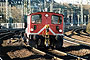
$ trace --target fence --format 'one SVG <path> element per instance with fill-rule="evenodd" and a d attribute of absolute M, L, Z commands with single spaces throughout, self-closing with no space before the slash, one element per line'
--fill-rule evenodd
<path fill-rule="evenodd" d="M 1 26 L 4 28 L 12 28 L 13 29 L 24 28 L 24 23 L 1 23 Z"/>

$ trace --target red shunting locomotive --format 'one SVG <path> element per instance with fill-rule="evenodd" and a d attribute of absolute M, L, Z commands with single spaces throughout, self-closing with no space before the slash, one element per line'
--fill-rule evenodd
<path fill-rule="evenodd" d="M 63 43 L 63 18 L 64 18 L 62 14 L 55 13 L 49 12 L 36 12 L 38 13 L 33 13 L 27 16 L 27 23 L 26 32 L 27 36 L 30 40 L 28 41 L 33 40 L 35 43 L 35 45 L 40 46 L 46 47 L 45 46 L 47 47 L 52 46 L 56 48 L 58 48 L 62 47 Z"/>

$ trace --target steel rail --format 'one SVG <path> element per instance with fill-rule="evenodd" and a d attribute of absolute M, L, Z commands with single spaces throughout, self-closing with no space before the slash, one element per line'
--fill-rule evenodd
<path fill-rule="evenodd" d="M 75 39 L 65 36 L 64 35 L 64 39 L 66 39 L 66 40 L 78 43 L 81 45 L 87 46 L 90 47 L 90 43 L 79 40 Z"/>
<path fill-rule="evenodd" d="M 40 50 L 33 47 L 28 46 L 25 44 L 23 44 L 27 47 L 24 47 L 30 50 L 43 56 L 48 56 L 56 60 L 64 60 L 62 59 L 57 57 L 53 55 L 52 55 Z"/>
<path fill-rule="evenodd" d="M 51 53 L 56 54 L 66 56 L 70 56 L 76 58 L 78 60 L 88 60 L 83 58 L 82 58 L 78 56 L 68 53 L 57 50 L 52 50 L 49 52 L 53 52 Z"/>

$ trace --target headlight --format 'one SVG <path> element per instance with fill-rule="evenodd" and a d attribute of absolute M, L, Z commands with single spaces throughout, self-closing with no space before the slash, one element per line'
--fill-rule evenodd
<path fill-rule="evenodd" d="M 62 29 L 60 29 L 59 32 L 62 32 Z"/>
<path fill-rule="evenodd" d="M 34 29 L 32 28 L 29 30 L 34 31 Z"/>
<path fill-rule="evenodd" d="M 46 14 L 45 16 L 48 17 L 50 15 Z"/>

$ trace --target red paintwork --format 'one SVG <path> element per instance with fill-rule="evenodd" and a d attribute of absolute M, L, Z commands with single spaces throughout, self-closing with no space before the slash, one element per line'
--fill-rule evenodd
<path fill-rule="evenodd" d="M 26 27 L 28 28 L 28 33 L 38 33 L 45 25 L 49 24 L 50 27 L 55 34 L 63 34 L 63 32 L 61 33 L 56 30 L 56 26 L 58 26 L 60 27 L 58 28 L 63 30 L 63 16 L 64 15 L 55 13 L 49 12 L 39 12 L 35 13 L 31 13 L 33 14 L 27 16 L 30 16 L 38 14 L 41 14 L 42 16 L 42 23 L 38 24 L 31 23 L 31 17 L 30 20 L 30 26 Z M 54 15 L 62 16 L 62 23 L 60 24 L 52 24 L 51 21 L 51 16 Z M 32 28 L 34 29 L 34 25 L 36 25 L 37 29 L 32 32 L 33 31 L 30 31 L 31 27 Z M 44 31 L 44 35 L 45 33 L 45 29 L 38 35 L 42 35 Z M 49 30 L 49 35 L 54 35 L 50 32 Z M 50 15 L 47 17 L 44 15 L 46 14 Z M 30 29 L 29 29 L 29 28 L 30 28 Z"/>

